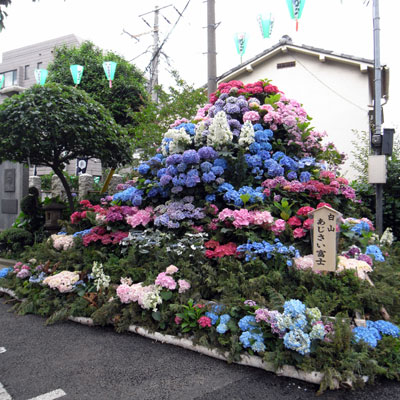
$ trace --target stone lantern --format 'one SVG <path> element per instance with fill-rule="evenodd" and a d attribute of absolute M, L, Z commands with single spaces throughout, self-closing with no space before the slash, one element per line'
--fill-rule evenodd
<path fill-rule="evenodd" d="M 42 207 L 45 212 L 45 222 L 44 226 L 45 230 L 51 234 L 58 233 L 61 228 L 61 227 L 58 222 L 61 218 L 62 212 L 65 207 L 65 205 L 59 203 L 53 202 Z"/>

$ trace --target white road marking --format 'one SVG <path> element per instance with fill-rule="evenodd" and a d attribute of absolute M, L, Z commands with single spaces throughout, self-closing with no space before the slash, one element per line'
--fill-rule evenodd
<path fill-rule="evenodd" d="M 0 347 L 0 353 L 2 353 L 6 352 L 6 348 L 4 347 Z"/>
<path fill-rule="evenodd" d="M 0 400 L 12 400 L 12 398 L 4 387 L 1 383 L 0 381 Z"/>
<path fill-rule="evenodd" d="M 45 393 L 47 394 L 40 395 L 34 398 L 28 399 L 31 400 L 52 400 L 57 399 L 66 395 L 66 394 L 62 389 L 58 389 L 51 392 Z M 0 400 L 2 400 L 1 397 Z"/>

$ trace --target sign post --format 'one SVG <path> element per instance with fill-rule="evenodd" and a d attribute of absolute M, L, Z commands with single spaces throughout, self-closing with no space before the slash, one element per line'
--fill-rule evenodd
<path fill-rule="evenodd" d="M 327 206 L 322 207 L 308 213 L 314 218 L 313 229 L 313 256 L 314 260 L 313 265 L 313 270 L 320 271 L 336 271 L 337 243 L 337 239 L 336 230 L 337 220 L 342 214 L 335 210 Z"/>

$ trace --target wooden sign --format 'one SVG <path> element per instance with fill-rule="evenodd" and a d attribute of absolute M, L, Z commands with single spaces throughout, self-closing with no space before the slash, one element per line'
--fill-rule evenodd
<path fill-rule="evenodd" d="M 335 210 L 327 206 L 324 206 L 309 213 L 310 217 L 312 214 L 313 221 L 313 257 L 314 261 L 313 266 L 313 270 L 318 271 L 336 271 L 336 257 L 337 259 L 336 244 L 337 239 L 336 230 L 337 220 L 342 214 Z"/>

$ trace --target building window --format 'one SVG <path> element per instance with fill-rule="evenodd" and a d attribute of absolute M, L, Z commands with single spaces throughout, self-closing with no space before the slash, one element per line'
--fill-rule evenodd
<path fill-rule="evenodd" d="M 42 67 L 43 62 L 42 64 L 42 62 L 38 62 L 37 65 L 37 69 L 41 69 Z"/>
<path fill-rule="evenodd" d="M 29 79 L 29 65 L 25 65 L 24 74 L 24 78 L 25 80 Z"/>
<path fill-rule="evenodd" d="M 277 69 L 281 69 L 285 68 L 294 67 L 296 66 L 296 61 L 289 61 L 291 62 L 279 63 L 277 65 Z"/>
<path fill-rule="evenodd" d="M 4 73 L 4 88 L 7 87 L 13 86 L 17 84 L 17 70 L 13 70 Z"/>

